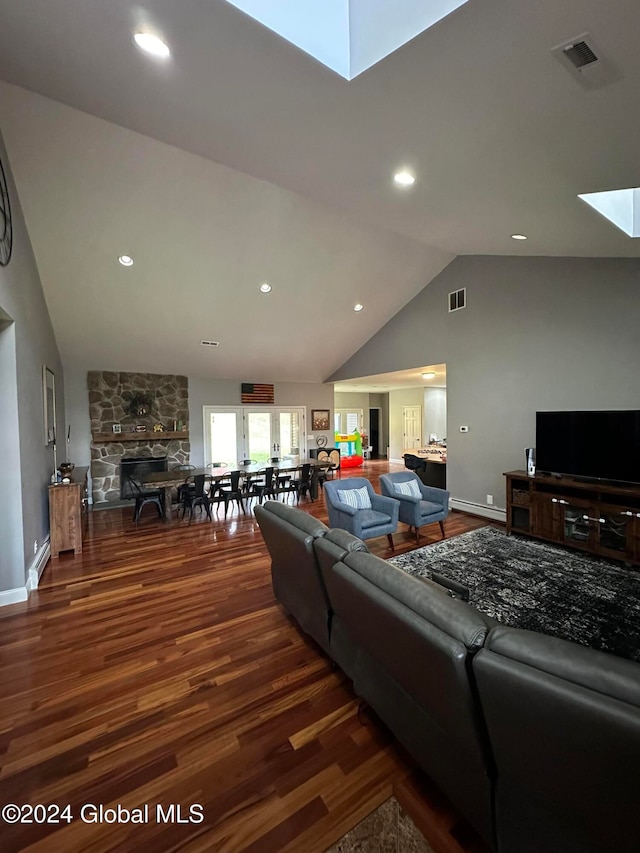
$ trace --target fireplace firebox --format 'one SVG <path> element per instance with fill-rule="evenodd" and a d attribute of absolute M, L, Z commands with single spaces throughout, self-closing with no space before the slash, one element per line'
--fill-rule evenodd
<path fill-rule="evenodd" d="M 121 499 L 131 499 L 135 497 L 129 482 L 129 477 L 139 475 L 144 471 L 168 471 L 167 457 L 140 456 L 138 457 L 123 457 L 120 461 L 120 495 Z"/>

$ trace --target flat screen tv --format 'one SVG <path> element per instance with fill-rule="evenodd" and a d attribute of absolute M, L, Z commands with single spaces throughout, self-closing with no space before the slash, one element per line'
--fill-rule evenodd
<path fill-rule="evenodd" d="M 536 471 L 573 476 L 588 479 L 640 483 L 640 411 L 632 410 L 620 411 L 561 411 L 536 413 Z"/>

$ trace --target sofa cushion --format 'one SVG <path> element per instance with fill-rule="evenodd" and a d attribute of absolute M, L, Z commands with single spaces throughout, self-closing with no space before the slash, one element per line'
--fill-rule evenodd
<path fill-rule="evenodd" d="M 363 531 L 382 525 L 388 525 L 391 521 L 391 517 L 387 514 L 371 509 L 361 510 L 358 516 L 362 531 Z"/>
<path fill-rule="evenodd" d="M 420 617 L 435 625 L 438 629 L 461 642 L 469 651 L 476 651 L 483 647 L 489 628 L 497 624 L 495 620 L 482 614 L 463 602 L 449 597 L 437 584 L 427 584 L 383 560 L 370 554 L 355 552 L 345 556 L 343 562 L 350 568 L 393 599 L 411 610 Z"/>
<path fill-rule="evenodd" d="M 357 510 L 365 510 L 371 508 L 371 502 L 368 490 L 365 486 L 358 489 L 341 489 L 336 491 L 340 501 Z"/>
<path fill-rule="evenodd" d="M 393 483 L 394 491 L 398 494 L 416 498 L 421 498 L 422 494 L 418 482 L 413 479 L 405 481 L 397 481 Z"/>
<path fill-rule="evenodd" d="M 283 503 L 274 500 L 266 501 L 262 506 L 268 512 L 293 525 L 299 530 L 314 537 L 322 536 L 326 534 L 329 530 L 328 526 L 318 519 L 303 511 L 295 507 Z"/>
<path fill-rule="evenodd" d="M 368 552 L 368 548 L 362 540 L 345 530 L 334 528 L 329 531 L 324 538 L 328 542 L 334 544 L 344 552 L 359 551 Z"/>
<path fill-rule="evenodd" d="M 421 516 L 426 517 L 432 515 L 436 513 L 442 513 L 445 508 L 440 504 L 431 501 L 427 501 L 421 500 L 419 504 L 419 508 Z"/>

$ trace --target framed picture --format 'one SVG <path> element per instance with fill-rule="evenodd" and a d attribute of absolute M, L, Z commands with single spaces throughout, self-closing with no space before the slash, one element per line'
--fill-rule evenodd
<path fill-rule="evenodd" d="M 330 429 L 330 410 L 311 410 L 311 418 L 312 422 L 311 427 L 312 431 L 325 431 Z"/>
<path fill-rule="evenodd" d="M 120 423 L 116 423 L 112 425 L 112 432 L 115 434 L 120 434 L 122 431 L 122 427 Z"/>
<path fill-rule="evenodd" d="M 45 446 L 55 445 L 56 437 L 55 431 L 56 427 L 55 382 L 55 377 L 54 372 L 47 367 L 43 365 L 43 405 L 44 427 L 44 440 Z"/>

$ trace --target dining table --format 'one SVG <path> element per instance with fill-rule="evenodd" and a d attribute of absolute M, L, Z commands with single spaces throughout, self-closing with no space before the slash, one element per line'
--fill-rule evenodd
<path fill-rule="evenodd" d="M 310 459 L 290 460 L 282 459 L 278 462 L 244 464 L 240 462 L 235 466 L 209 468 L 175 469 L 168 471 L 150 471 L 140 476 L 140 483 L 146 487 L 151 487 L 162 490 L 164 494 L 164 519 L 169 523 L 172 519 L 172 513 L 171 490 L 192 481 L 195 476 L 204 475 L 207 481 L 215 484 L 228 478 L 233 471 L 239 471 L 244 477 L 257 476 L 267 467 L 277 468 L 278 473 L 289 473 L 297 470 L 303 465 L 307 463 L 311 465 L 310 493 L 313 500 L 318 497 L 318 471 L 324 469 L 332 467 L 331 460 Z"/>

